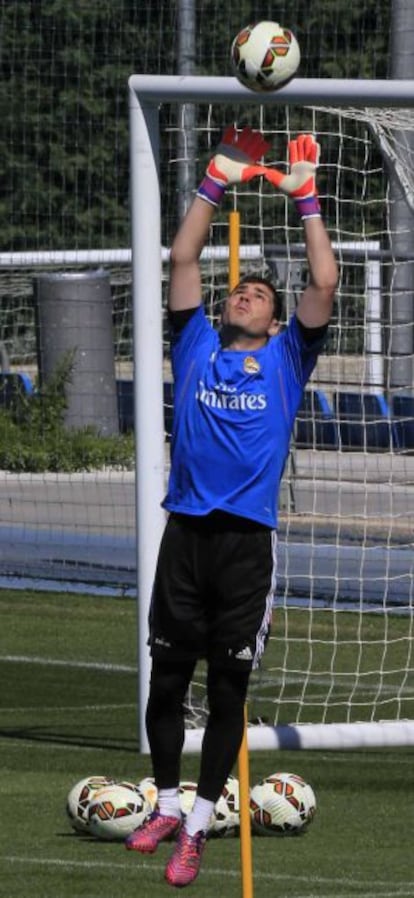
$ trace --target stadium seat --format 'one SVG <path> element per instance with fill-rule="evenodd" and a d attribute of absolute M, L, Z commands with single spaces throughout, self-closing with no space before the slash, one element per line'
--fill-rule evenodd
<path fill-rule="evenodd" d="M 334 415 L 326 396 L 321 390 L 306 390 L 303 395 L 302 401 L 297 415 L 295 427 L 295 445 L 299 448 L 306 448 L 329 449 L 338 448 L 339 441 L 338 436 L 338 430 Z"/>
<path fill-rule="evenodd" d="M 174 394 L 174 384 L 168 381 L 163 384 L 164 402 L 164 424 L 167 442 L 169 442 L 171 438 L 173 416 Z"/>
<path fill-rule="evenodd" d="M 34 393 L 34 388 L 30 377 L 24 373 L 2 372 L 0 375 L 0 405 L 7 408 L 11 408 L 20 400 L 24 397 L 28 397 Z"/>
<path fill-rule="evenodd" d="M 392 400 L 392 411 L 394 426 L 398 440 L 398 447 L 402 450 L 409 450 L 414 449 L 414 395 L 395 395 Z"/>
<path fill-rule="evenodd" d="M 121 433 L 125 433 L 134 429 L 134 385 L 132 380 L 117 379 L 116 384 L 116 388 L 118 408 L 118 413 L 119 429 Z"/>
<path fill-rule="evenodd" d="M 118 379 L 116 383 L 118 407 L 119 427 L 121 433 L 125 433 L 134 429 L 134 385 L 131 379 L 126 380 Z M 172 424 L 173 400 L 173 384 L 169 382 L 164 382 L 163 388 L 164 394 L 164 423 L 167 441 L 170 437 Z"/>
<path fill-rule="evenodd" d="M 338 419 L 341 448 L 389 451 L 392 448 L 398 448 L 398 436 L 393 423 L 387 401 L 382 394 L 347 392 L 336 392 L 334 396 L 334 411 Z"/>

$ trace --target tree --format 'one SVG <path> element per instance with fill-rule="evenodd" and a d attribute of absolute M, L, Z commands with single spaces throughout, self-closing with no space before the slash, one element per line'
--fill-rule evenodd
<path fill-rule="evenodd" d="M 0 0 L 0 108 L 3 142 L 0 169 L 3 190 L 0 202 L 0 229 L 2 250 L 27 250 L 129 246 L 129 180 L 127 79 L 132 72 L 172 74 L 176 71 L 176 24 L 178 0 L 168 4 L 159 0 L 50 0 L 20 0 L 16 3 Z M 363 0 L 355 5 L 346 0 L 285 0 L 277 5 L 278 19 L 296 32 L 302 49 L 301 76 L 386 77 L 387 69 L 390 4 L 384 0 Z M 197 15 L 197 74 L 230 74 L 229 51 L 231 39 L 245 22 L 274 17 L 274 3 L 240 1 L 236 4 L 219 4 L 217 0 L 195 0 Z M 174 204 L 174 178 L 163 183 L 164 200 Z M 223 109 L 213 110 L 212 123 L 219 133 L 223 123 Z M 200 142 L 200 159 L 211 150 L 207 138 Z M 169 123 L 169 110 L 162 110 L 162 125 Z"/>
<path fill-rule="evenodd" d="M 2 184 L 6 185 L 0 205 L 0 230 L 3 250 L 11 250 L 104 247 L 129 245 L 128 175 L 128 126 L 127 81 L 130 73 L 139 70 L 154 74 L 160 67 L 159 41 L 160 13 L 157 4 L 115 3 L 110 0 L 70 0 L 53 0 L 43 4 L 33 0 L 19 0 L 18 4 L 5 4 L 2 9 L 0 103 L 4 144 L 0 167 Z M 173 24 L 169 17 L 166 23 L 163 63 L 168 66 L 173 55 Z"/>

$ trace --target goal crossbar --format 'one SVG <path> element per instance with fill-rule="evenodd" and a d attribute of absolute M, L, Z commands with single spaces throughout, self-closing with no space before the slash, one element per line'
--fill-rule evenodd
<path fill-rule="evenodd" d="M 139 102 L 148 104 L 197 102 L 244 103 L 248 100 L 249 105 L 282 105 L 291 104 L 328 106 L 332 104 L 364 106 L 411 106 L 413 101 L 414 79 L 326 79 L 294 79 L 278 91 L 266 93 L 256 93 L 249 90 L 232 77 L 176 76 L 130 75 L 129 87 Z"/>
<path fill-rule="evenodd" d="M 165 488 L 164 464 L 165 460 L 163 417 L 161 256 L 161 227 L 159 153 L 159 108 L 162 103 L 221 103 L 266 105 L 341 106 L 412 107 L 414 94 L 414 80 L 295 79 L 279 91 L 267 94 L 254 94 L 232 77 L 161 76 L 131 75 L 129 79 L 132 258 L 133 341 L 135 365 L 135 387 L 134 410 L 138 438 L 136 442 L 136 531 L 139 666 L 139 731 L 141 752 L 149 751 L 145 727 L 145 710 L 149 689 L 150 662 L 147 641 L 147 621 L 158 548 L 165 522 L 161 504 Z M 249 728 L 249 744 L 259 739 L 275 747 L 285 744 L 287 733 L 299 747 L 344 747 L 345 726 L 351 726 L 352 744 L 366 744 L 368 727 L 373 726 L 375 733 L 380 733 L 382 724 L 356 725 L 299 725 L 292 728 L 258 728 L 257 738 Z M 414 724 L 388 724 L 381 743 L 386 744 L 392 733 L 393 744 L 414 744 Z M 200 742 L 200 734 L 189 730 L 185 746 L 191 750 Z"/>

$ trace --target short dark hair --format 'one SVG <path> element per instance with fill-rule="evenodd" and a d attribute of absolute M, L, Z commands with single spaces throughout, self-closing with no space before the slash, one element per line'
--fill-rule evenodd
<path fill-rule="evenodd" d="M 248 283 L 253 283 L 262 284 L 268 287 L 272 294 L 273 300 L 273 313 L 274 317 L 277 321 L 281 320 L 283 309 L 283 302 L 282 298 L 271 280 L 267 278 L 254 274 L 245 274 L 240 280 L 237 285 Z"/>

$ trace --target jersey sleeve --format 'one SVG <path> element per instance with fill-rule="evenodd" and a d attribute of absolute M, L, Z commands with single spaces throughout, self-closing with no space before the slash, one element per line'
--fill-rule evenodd
<path fill-rule="evenodd" d="M 291 375 L 299 386 L 304 387 L 308 380 L 315 366 L 318 357 L 326 341 L 327 328 L 316 328 L 312 338 L 312 332 L 309 328 L 303 329 L 295 314 L 293 314 L 286 329 L 279 338 L 282 342 L 282 349 L 285 356 L 286 367 L 291 371 Z"/>
<path fill-rule="evenodd" d="M 187 370 L 204 345 L 207 351 L 210 345 L 213 351 L 217 341 L 217 335 L 207 319 L 205 313 L 203 306 L 199 306 L 193 312 L 183 326 L 172 330 L 171 337 L 171 358 L 173 375 L 175 380 L 179 378 L 181 374 Z"/>
<path fill-rule="evenodd" d="M 168 321 L 170 329 L 171 338 L 179 333 L 185 326 L 198 309 L 199 305 L 193 308 L 180 310 L 168 310 Z"/>

